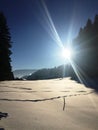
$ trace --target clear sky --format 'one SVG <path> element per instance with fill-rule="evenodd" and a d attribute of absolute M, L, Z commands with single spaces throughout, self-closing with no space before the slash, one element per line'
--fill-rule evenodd
<path fill-rule="evenodd" d="M 18 69 L 34 69 L 45 68 L 49 68 L 63 64 L 65 62 L 63 58 L 60 56 L 61 50 L 61 48 L 59 40 L 60 39 L 64 46 L 72 41 L 77 35 L 81 26 L 83 28 L 86 23 L 88 18 L 94 20 L 94 16 L 98 13 L 98 0 L 0 0 L 0 10 L 3 11 L 7 19 L 8 25 L 9 26 L 12 39 L 12 51 L 13 53 L 11 57 L 12 59 L 12 63 L 13 70 Z"/>

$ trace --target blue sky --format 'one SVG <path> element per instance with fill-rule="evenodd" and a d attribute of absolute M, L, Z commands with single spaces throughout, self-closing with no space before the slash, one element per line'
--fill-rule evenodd
<path fill-rule="evenodd" d="M 44 2 L 45 6 L 46 7 L 57 32 L 64 46 L 69 42 L 70 43 L 78 34 L 80 27 L 84 27 L 86 23 L 88 18 L 94 20 L 94 16 L 98 13 L 98 1 L 96 0 L 0 0 L 0 10 L 3 11 L 7 19 L 8 25 L 9 26 L 12 39 L 12 51 L 13 53 L 11 57 L 12 59 L 12 63 L 13 70 L 18 69 L 34 69 L 45 68 L 49 68 L 63 64 L 65 62 L 63 58 L 60 56 L 61 52 L 61 48 L 56 41 L 54 32 L 51 29 L 51 25 L 49 22 L 46 11 L 43 5 Z"/>

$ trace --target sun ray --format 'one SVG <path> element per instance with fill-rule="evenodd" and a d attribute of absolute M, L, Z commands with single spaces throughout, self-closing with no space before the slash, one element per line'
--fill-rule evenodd
<path fill-rule="evenodd" d="M 87 75 L 79 68 L 78 65 L 75 64 L 74 62 L 72 62 L 72 60 L 70 62 L 72 67 L 73 67 L 74 71 L 76 74 L 81 84 L 84 84 L 85 83 L 85 85 L 83 85 L 84 86 L 83 88 L 84 88 L 85 91 L 88 91 L 88 89 L 85 87 L 87 81 L 85 81 L 85 80 L 88 80 L 88 78 Z M 90 100 L 93 106 L 97 112 L 97 107 L 96 104 L 93 98 L 92 97 L 91 95 L 88 95 L 88 98 Z M 85 80 L 84 79 L 85 79 Z"/>
<path fill-rule="evenodd" d="M 81 84 L 83 84 L 83 83 L 79 74 L 73 62 L 72 61 L 71 59 L 70 62 L 70 63 L 75 73 Z"/>
<path fill-rule="evenodd" d="M 54 23 L 51 17 L 51 15 L 50 15 L 49 11 L 45 3 L 44 0 L 41 0 L 42 3 L 42 6 L 43 6 L 44 10 L 45 10 L 46 18 L 47 20 L 46 20 L 52 33 L 53 36 L 52 36 L 53 40 L 55 40 L 58 45 L 60 46 L 61 48 L 64 48 L 64 46 L 62 42 L 60 37 L 56 29 L 56 27 L 55 27 Z M 54 37 L 53 37 L 54 36 Z"/>

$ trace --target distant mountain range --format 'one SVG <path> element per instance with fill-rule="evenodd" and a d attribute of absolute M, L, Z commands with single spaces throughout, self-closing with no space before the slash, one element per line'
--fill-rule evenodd
<path fill-rule="evenodd" d="M 21 70 L 17 70 L 13 71 L 14 77 L 17 78 L 21 78 L 27 76 L 29 76 L 38 70 L 34 69 L 19 69 Z"/>

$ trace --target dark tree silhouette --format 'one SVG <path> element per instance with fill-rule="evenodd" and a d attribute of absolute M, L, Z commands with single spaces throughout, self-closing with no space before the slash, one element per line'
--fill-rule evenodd
<path fill-rule="evenodd" d="M 98 15 L 96 15 L 94 21 L 94 32 L 97 33 L 98 33 Z"/>
<path fill-rule="evenodd" d="M 10 65 L 11 60 L 10 56 L 12 53 L 10 49 L 11 47 L 11 38 L 8 26 L 7 27 L 7 22 L 5 17 L 3 13 L 1 11 L 0 14 L 0 80 L 12 80 L 14 78 L 13 75 L 12 71 L 11 70 L 11 63 Z"/>
<path fill-rule="evenodd" d="M 77 65 L 84 71 L 87 76 L 92 77 L 98 77 L 98 15 L 96 15 L 93 24 L 92 22 L 89 18 L 88 20 L 85 27 L 80 29 L 80 31 L 78 35 L 74 41 L 73 42 L 73 46 L 75 47 L 75 51 L 77 52 L 74 60 Z"/>

